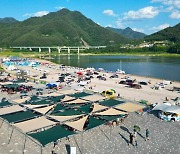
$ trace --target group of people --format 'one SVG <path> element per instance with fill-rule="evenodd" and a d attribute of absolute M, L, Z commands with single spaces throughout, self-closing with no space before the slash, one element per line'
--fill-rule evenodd
<path fill-rule="evenodd" d="M 137 148 L 138 147 L 137 136 L 137 132 L 138 131 L 134 130 L 134 133 L 130 133 L 129 136 L 129 141 L 128 145 L 132 144 L 134 146 Z M 149 133 L 150 135 L 149 129 L 146 129 L 145 136 L 146 134 L 145 139 L 145 141 L 149 140 Z"/>

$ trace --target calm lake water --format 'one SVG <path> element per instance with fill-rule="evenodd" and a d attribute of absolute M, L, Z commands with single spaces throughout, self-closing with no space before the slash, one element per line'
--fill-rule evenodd
<path fill-rule="evenodd" d="M 173 57 L 169 57 L 139 56 L 116 56 L 112 55 L 104 56 L 103 55 L 99 56 L 95 56 L 79 55 L 81 56 L 75 55 L 56 55 L 48 58 L 54 58 L 49 60 L 51 61 L 60 64 L 64 64 L 70 66 L 80 67 L 85 68 L 87 67 L 102 68 L 108 71 L 116 71 L 117 69 L 121 69 L 125 71 L 128 74 L 133 74 L 142 76 L 146 76 L 165 79 L 169 80 L 173 80 L 180 81 L 180 58 Z"/>

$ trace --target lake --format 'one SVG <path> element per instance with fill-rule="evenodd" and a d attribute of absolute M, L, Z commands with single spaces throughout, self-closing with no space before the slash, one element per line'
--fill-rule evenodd
<path fill-rule="evenodd" d="M 90 67 L 99 68 L 103 68 L 104 70 L 111 71 L 116 71 L 117 69 L 121 69 L 125 71 L 128 74 L 133 74 L 142 76 L 146 76 L 164 79 L 169 80 L 173 80 L 180 81 L 180 58 L 176 57 L 171 57 L 141 56 L 128 56 L 108 55 L 100 55 L 96 56 L 90 55 L 59 55 L 53 56 L 49 55 L 48 57 L 50 61 L 60 64 L 64 64 L 70 66 L 80 67 L 85 68 Z"/>

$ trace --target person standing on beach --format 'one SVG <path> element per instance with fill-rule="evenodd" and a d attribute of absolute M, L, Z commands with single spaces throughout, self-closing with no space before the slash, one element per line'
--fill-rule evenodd
<path fill-rule="evenodd" d="M 145 138 L 146 141 L 149 140 L 149 131 L 150 130 L 146 129 L 146 140 Z"/>

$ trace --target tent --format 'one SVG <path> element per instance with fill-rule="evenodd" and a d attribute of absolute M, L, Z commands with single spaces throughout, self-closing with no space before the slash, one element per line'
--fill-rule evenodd
<path fill-rule="evenodd" d="M 161 110 L 161 111 L 173 113 L 180 114 L 180 107 L 175 105 L 172 105 L 168 103 L 163 103 L 165 104 L 158 104 L 152 109 L 155 110 Z"/>

